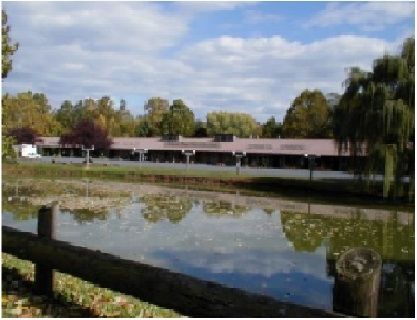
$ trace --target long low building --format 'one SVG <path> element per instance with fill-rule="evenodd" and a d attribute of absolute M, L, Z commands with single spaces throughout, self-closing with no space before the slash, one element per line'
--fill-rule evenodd
<path fill-rule="evenodd" d="M 184 153 L 192 154 L 190 162 L 218 165 L 234 165 L 236 161 L 235 155 L 242 155 L 242 164 L 247 166 L 298 168 L 308 166 L 308 156 L 316 156 L 316 166 L 336 170 L 344 169 L 347 165 L 348 152 L 344 151 L 340 152 L 337 143 L 331 139 L 281 139 L 239 138 L 228 135 L 219 135 L 211 138 L 188 138 L 179 136 L 169 137 L 115 137 L 109 151 L 105 152 L 98 150 L 91 151 L 93 156 L 106 156 L 113 158 L 137 160 L 142 159 L 141 153 L 146 160 L 154 162 L 172 162 L 177 163 L 186 161 Z M 43 137 L 37 144 L 42 155 L 82 156 L 82 146 L 59 145 L 59 137 Z"/>

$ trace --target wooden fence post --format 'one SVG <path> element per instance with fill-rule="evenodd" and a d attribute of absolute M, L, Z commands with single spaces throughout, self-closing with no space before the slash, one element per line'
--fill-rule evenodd
<path fill-rule="evenodd" d="M 38 237 L 45 239 L 55 239 L 55 217 L 58 211 L 58 205 L 55 201 L 52 205 L 48 206 L 44 206 L 39 209 L 38 216 Z M 35 263 L 35 289 L 36 293 L 44 295 L 52 296 L 53 292 L 54 275 L 53 270 L 49 266 L 42 263 Z"/>
<path fill-rule="evenodd" d="M 380 256 L 376 251 L 366 248 L 353 248 L 343 253 L 336 263 L 336 267 L 335 282 L 333 292 L 333 307 L 335 311 L 350 315 L 369 317 L 377 317 L 378 303 L 378 297 L 380 282 L 382 261 Z"/>

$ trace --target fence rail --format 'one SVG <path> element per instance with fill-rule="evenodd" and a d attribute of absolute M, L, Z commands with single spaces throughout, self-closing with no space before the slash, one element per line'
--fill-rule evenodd
<path fill-rule="evenodd" d="M 73 275 L 107 288 L 131 295 L 145 301 L 167 308 L 173 309 L 185 315 L 196 317 L 339 317 L 340 315 L 323 310 L 315 309 L 290 303 L 278 301 L 270 297 L 249 293 L 239 289 L 229 288 L 217 283 L 202 280 L 186 275 L 134 261 L 119 258 L 113 255 L 73 245 L 63 241 L 56 240 L 51 236 L 45 236 L 45 230 L 49 230 L 53 235 L 53 218 L 55 209 L 51 208 L 47 210 L 43 209 L 43 216 L 38 220 L 38 224 L 49 224 L 49 229 L 38 225 L 38 230 L 44 230 L 38 235 L 21 231 L 6 226 L 2 226 L 2 250 L 7 253 L 12 254 L 22 259 L 30 260 L 37 265 L 35 278 L 38 283 L 34 286 L 48 292 L 52 288 L 53 278 L 48 272 L 55 269 L 61 272 Z"/>

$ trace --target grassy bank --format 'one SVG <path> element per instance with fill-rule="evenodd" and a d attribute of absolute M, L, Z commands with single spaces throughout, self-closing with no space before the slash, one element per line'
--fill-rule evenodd
<path fill-rule="evenodd" d="M 2 317 L 181 317 L 178 313 L 146 303 L 132 297 L 99 287 L 75 277 L 55 271 L 55 286 L 53 299 L 33 294 L 34 265 L 29 261 L 19 259 L 10 254 L 2 253 Z"/>
<path fill-rule="evenodd" d="M 350 203 L 365 201 L 370 201 L 382 204 L 390 203 L 405 204 L 407 199 L 392 200 L 382 199 L 382 182 L 376 182 L 368 187 L 358 181 L 325 179 L 309 181 L 305 179 L 284 178 L 270 177 L 237 176 L 232 172 L 197 170 L 191 170 L 145 167 L 130 167 L 92 164 L 88 169 L 83 165 L 75 164 L 19 163 L 21 164 L 3 164 L 3 175 L 10 176 L 26 176 L 48 178 L 85 178 L 108 179 L 132 182 L 144 182 L 181 185 L 186 185 L 194 188 L 208 190 L 221 190 L 236 189 L 253 193 L 261 193 L 265 195 L 287 195 L 304 198 L 309 197 L 317 198 L 330 196 L 346 200 Z"/>

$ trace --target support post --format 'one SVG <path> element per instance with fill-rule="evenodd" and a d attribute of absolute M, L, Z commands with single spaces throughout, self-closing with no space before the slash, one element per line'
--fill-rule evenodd
<path fill-rule="evenodd" d="M 186 170 L 188 170 L 189 164 L 189 159 L 190 155 L 188 154 L 186 154 Z"/>
<path fill-rule="evenodd" d="M 55 239 L 55 217 L 58 211 L 58 205 L 55 201 L 51 206 L 44 206 L 39 210 L 38 215 L 38 224 L 37 229 L 39 238 L 48 239 Z M 47 265 L 42 263 L 35 263 L 35 292 L 42 295 L 53 296 L 54 271 Z"/>
<path fill-rule="evenodd" d="M 188 171 L 189 165 L 189 157 L 195 155 L 195 150 L 182 150 L 182 155 L 183 153 L 186 157 L 186 171 Z"/>
<path fill-rule="evenodd" d="M 309 158 L 309 168 L 310 172 L 309 179 L 311 183 L 313 176 L 313 159 L 311 158 Z"/>
<path fill-rule="evenodd" d="M 309 174 L 309 181 L 311 182 L 313 179 L 313 171 L 315 167 L 315 160 L 317 157 L 318 156 L 314 155 L 305 154 L 304 157 L 307 158 L 308 162 Z"/>
<path fill-rule="evenodd" d="M 242 156 L 240 155 L 236 155 L 236 175 L 240 175 L 241 161 Z"/>
<path fill-rule="evenodd" d="M 82 150 L 86 151 L 86 167 L 89 168 L 90 160 L 90 156 L 89 154 L 90 150 L 94 150 L 94 146 L 93 144 L 90 148 L 86 148 L 83 144 L 82 149 Z"/>
<path fill-rule="evenodd" d="M 148 149 L 138 149 L 134 148 L 132 152 L 132 156 L 133 155 L 136 153 L 140 154 L 139 155 L 139 164 L 140 166 L 143 161 L 144 163 L 145 158 L 145 154 L 149 153 L 148 152 Z"/>
<path fill-rule="evenodd" d="M 240 175 L 241 164 L 241 160 L 245 155 L 246 157 L 246 152 L 235 152 L 231 153 L 235 156 L 236 164 L 236 175 Z"/>

